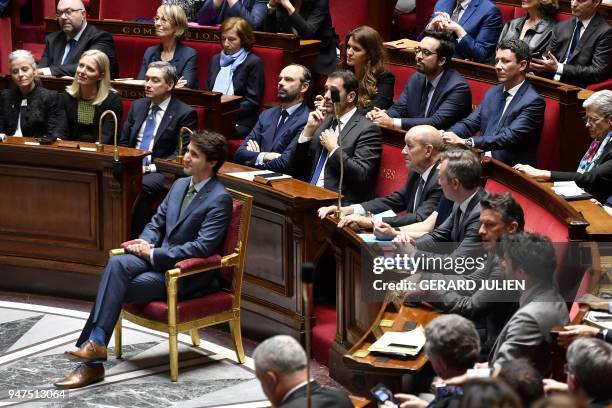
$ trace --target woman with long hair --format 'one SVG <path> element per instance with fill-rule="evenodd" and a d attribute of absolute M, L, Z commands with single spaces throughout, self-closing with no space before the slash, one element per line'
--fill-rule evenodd
<path fill-rule="evenodd" d="M 99 128 L 100 118 L 103 112 L 109 110 L 114 111 L 120 127 L 122 115 L 122 100 L 118 93 L 111 88 L 109 66 L 109 60 L 106 54 L 101 51 L 93 49 L 84 52 L 79 61 L 73 82 L 66 88 L 66 92 L 62 96 L 62 102 L 67 118 L 67 139 L 89 142 L 96 142 L 99 137 Z M 112 115 L 106 115 L 102 127 L 102 143 L 107 144 L 112 144 L 115 129 Z M 115 131 L 120 132 L 120 128 Z"/>
<path fill-rule="evenodd" d="M 350 70 L 355 74 L 359 82 L 359 89 L 358 106 L 360 113 L 365 114 L 375 107 L 382 109 L 388 109 L 393 103 L 393 99 L 395 76 L 385 69 L 386 54 L 379 33 L 374 29 L 368 26 L 359 26 L 347 34 L 345 43 L 346 47 L 343 57 L 338 67 L 342 69 Z"/>

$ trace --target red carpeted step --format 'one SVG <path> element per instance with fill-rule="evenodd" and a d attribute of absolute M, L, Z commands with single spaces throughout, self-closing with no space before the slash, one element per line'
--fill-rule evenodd
<path fill-rule="evenodd" d="M 319 305 L 315 307 L 316 324 L 313 328 L 312 335 L 312 357 L 323 365 L 328 365 L 329 352 L 331 348 L 336 331 L 336 310 L 335 305 Z"/>

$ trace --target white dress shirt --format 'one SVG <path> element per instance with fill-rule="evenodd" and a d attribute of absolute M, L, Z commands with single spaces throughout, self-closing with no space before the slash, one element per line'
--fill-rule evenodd
<path fill-rule="evenodd" d="M 562 60 L 558 62 L 557 69 L 556 73 L 553 79 L 557 81 L 560 81 L 564 68 L 564 64 L 566 64 L 570 56 L 568 52 L 571 47 L 571 41 L 573 41 L 573 31 L 571 36 L 570 43 L 568 46 L 568 51 L 566 51 L 567 57 Z M 589 19 L 585 20 L 578 20 L 582 23 L 582 27 L 581 27 L 578 41 L 579 41 L 590 23 L 595 15 L 594 13 Z M 564 57 L 566 56 L 562 56 L 562 58 Z"/>

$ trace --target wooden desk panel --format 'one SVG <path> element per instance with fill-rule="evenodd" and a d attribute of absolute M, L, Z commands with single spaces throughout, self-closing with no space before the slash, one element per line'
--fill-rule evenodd
<path fill-rule="evenodd" d="M 58 147 L 58 142 L 48 146 L 30 146 L 23 143 L 35 139 L 10 137 L 0 147 L 0 189 L 4 197 L 0 204 L 1 217 L 0 224 L 0 289 L 56 294 L 81 298 L 90 298 L 95 295 L 99 277 L 108 258 L 108 251 L 129 238 L 132 208 L 142 184 L 141 160 L 144 155 L 139 149 L 119 148 L 119 163 L 113 160 L 112 147 L 106 146 L 104 152 L 90 152 Z"/>
<path fill-rule="evenodd" d="M 324 251 L 327 244 L 321 222 L 316 216 L 316 210 L 320 207 L 331 203 L 338 198 L 335 193 L 295 179 L 274 181 L 271 186 L 252 182 L 233 177 L 227 173 L 255 170 L 246 166 L 226 162 L 220 170 L 219 176 L 225 186 L 252 195 L 254 199 L 250 232 L 248 241 L 242 303 L 243 314 L 242 327 L 248 333 L 250 338 L 262 339 L 275 334 L 284 333 L 299 337 L 303 336 L 304 324 L 305 320 L 299 270 L 302 262 L 316 262 Z M 168 161 L 156 160 L 158 170 L 179 177 L 184 175 L 181 165 Z"/>

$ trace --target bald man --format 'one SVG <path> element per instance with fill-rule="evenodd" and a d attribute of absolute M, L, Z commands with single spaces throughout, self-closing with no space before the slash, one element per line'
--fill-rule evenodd
<path fill-rule="evenodd" d="M 406 184 L 401 190 L 397 191 L 386 197 L 377 198 L 363 203 L 342 207 L 342 211 L 346 216 L 339 222 L 338 227 L 356 223 L 363 228 L 373 228 L 373 221 L 377 218 L 393 227 L 397 227 L 423 221 L 435 210 L 442 195 L 442 191 L 438 181 L 438 165 L 440 152 L 443 146 L 443 142 L 439 131 L 428 125 L 419 125 L 411 128 L 405 135 L 405 146 L 402 151 L 406 166 L 411 172 Z M 396 214 L 402 212 L 406 213 L 389 217 L 370 217 L 365 214 L 378 214 L 392 209 Z M 318 214 L 322 218 L 336 210 L 337 206 L 321 207 Z"/>
<path fill-rule="evenodd" d="M 47 35 L 45 39 L 45 49 L 37 71 L 41 75 L 66 76 L 74 76 L 81 56 L 86 50 L 97 49 L 105 53 L 109 58 L 112 78 L 118 77 L 118 67 L 112 35 L 105 31 L 99 30 L 91 25 L 87 24 L 85 7 L 81 0 L 60 0 L 57 5 L 56 14 L 61 31 L 54 32 Z"/>

